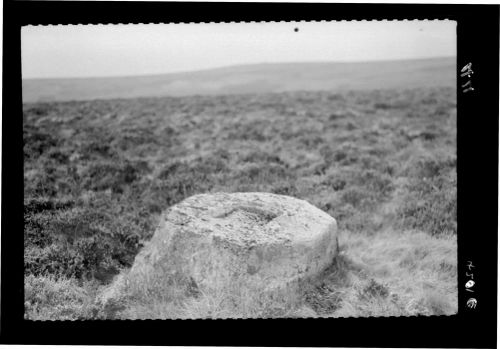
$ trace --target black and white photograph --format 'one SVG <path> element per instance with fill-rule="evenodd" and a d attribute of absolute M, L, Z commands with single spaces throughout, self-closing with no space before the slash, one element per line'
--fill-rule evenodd
<path fill-rule="evenodd" d="M 21 32 L 24 176 L 24 320 L 242 319 L 446 316 L 458 314 L 457 248 L 457 21 L 439 20 L 261 22 L 69 25 L 23 26 Z"/>

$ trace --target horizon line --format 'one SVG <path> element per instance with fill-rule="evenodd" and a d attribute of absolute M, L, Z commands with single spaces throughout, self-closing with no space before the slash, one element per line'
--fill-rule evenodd
<path fill-rule="evenodd" d="M 197 73 L 232 68 L 265 65 L 283 65 L 306 64 L 358 64 L 391 62 L 412 61 L 416 61 L 457 58 L 457 55 L 452 55 L 450 56 L 438 56 L 411 58 L 389 59 L 355 60 L 323 61 L 320 60 L 316 61 L 300 61 L 278 62 L 265 62 L 247 63 L 235 64 L 190 70 L 186 70 L 160 73 L 151 73 L 132 75 L 114 75 L 92 76 L 76 76 L 54 77 L 34 77 L 22 78 L 22 81 L 33 80 L 71 80 L 75 79 L 79 80 L 92 79 L 121 79 L 147 77 L 151 77 L 192 73 Z"/>

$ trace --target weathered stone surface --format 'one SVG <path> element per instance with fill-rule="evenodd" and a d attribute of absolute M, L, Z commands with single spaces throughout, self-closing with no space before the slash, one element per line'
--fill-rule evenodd
<path fill-rule="evenodd" d="M 140 280 L 145 283 L 159 273 L 182 276 L 194 282 L 200 290 L 211 288 L 215 289 L 228 288 L 235 285 L 258 292 L 291 286 L 301 279 L 317 274 L 330 264 L 337 252 L 337 227 L 335 219 L 307 202 L 292 197 L 265 193 L 216 193 L 193 196 L 170 208 L 163 215 L 159 225 L 152 239 L 137 256 L 133 266 L 127 276 L 128 281 Z"/>

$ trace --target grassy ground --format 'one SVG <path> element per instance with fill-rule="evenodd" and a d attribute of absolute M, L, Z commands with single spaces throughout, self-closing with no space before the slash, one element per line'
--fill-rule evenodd
<path fill-rule="evenodd" d="M 24 105 L 25 203 L 25 315 L 31 319 L 50 319 L 109 318 L 111 314 L 96 301 L 96 297 L 120 271 L 130 267 L 137 252 L 152 235 L 161 210 L 191 195 L 206 192 L 265 191 L 294 196 L 306 200 L 336 217 L 339 227 L 342 252 L 333 265 L 315 281 L 306 283 L 292 305 L 240 295 L 240 305 L 226 304 L 224 294 L 194 294 L 172 286 L 164 296 L 123 305 L 118 316 L 134 318 L 212 316 L 373 316 L 454 314 L 457 310 L 456 253 L 456 112 L 454 88 L 342 93 L 314 92 L 208 97 L 162 98 L 35 104 Z"/>

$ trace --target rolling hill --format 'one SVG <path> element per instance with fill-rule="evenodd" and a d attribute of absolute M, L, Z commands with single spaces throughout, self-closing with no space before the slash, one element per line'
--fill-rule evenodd
<path fill-rule="evenodd" d="M 142 76 L 118 77 L 38 79 L 23 79 L 23 103 L 121 98 L 173 96 L 210 95 L 277 92 L 292 91 L 315 91 L 319 90 L 334 91 L 382 89 L 391 88 L 442 87 L 454 87 L 456 83 L 456 57 L 451 57 L 427 59 L 346 63 L 281 63 L 245 65 L 227 67 L 200 71 Z"/>

